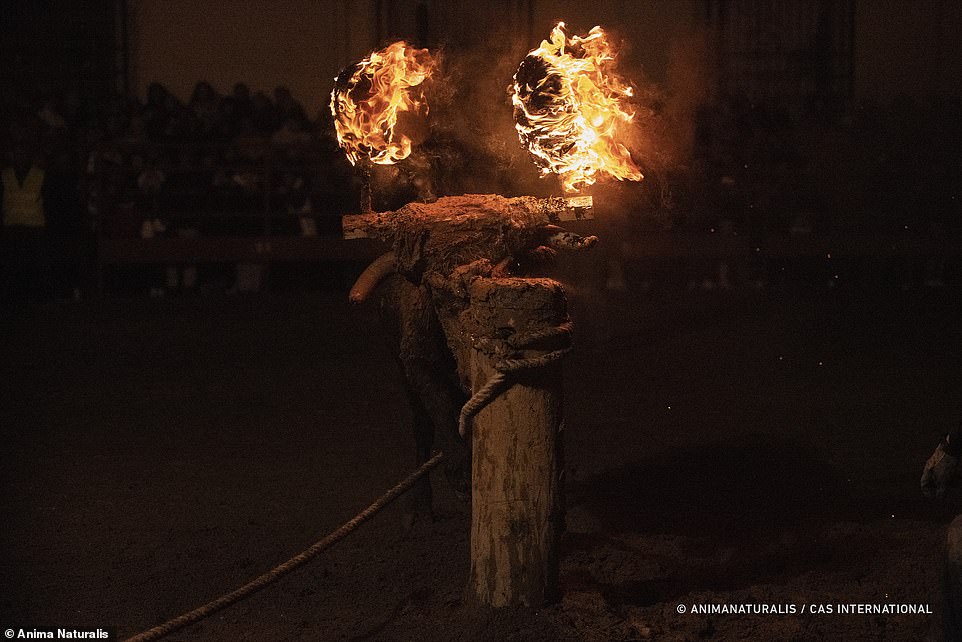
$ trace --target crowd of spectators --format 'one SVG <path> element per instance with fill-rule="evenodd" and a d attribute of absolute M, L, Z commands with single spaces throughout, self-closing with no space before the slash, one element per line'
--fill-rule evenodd
<path fill-rule="evenodd" d="M 220 96 L 208 82 L 202 81 L 196 84 L 187 103 L 183 104 L 161 84 L 153 83 L 148 87 L 144 104 L 134 100 L 126 100 L 120 109 L 113 110 L 107 125 L 108 132 L 129 140 L 149 140 L 155 142 L 228 142 L 239 136 L 255 134 L 262 137 L 279 138 L 286 142 L 304 140 L 314 132 L 315 124 L 308 117 L 303 107 L 285 86 L 276 87 L 271 98 L 263 92 L 252 93 L 244 83 L 237 83 L 229 95 Z"/>
<path fill-rule="evenodd" d="M 242 82 L 235 85 L 231 94 L 220 97 L 208 82 L 198 82 L 186 105 L 156 82 L 148 88 L 145 103 L 127 100 L 108 117 L 105 136 L 89 159 L 87 171 L 103 178 L 87 198 L 100 211 L 99 201 L 132 203 L 125 195 L 137 192 L 133 204 L 138 214 L 113 221 L 103 216 L 106 236 L 131 234 L 131 223 L 160 211 L 172 220 L 162 223 L 188 222 L 202 234 L 225 234 L 264 233 L 270 215 L 304 213 L 339 214 L 340 195 L 350 192 L 350 174 L 325 123 L 310 119 L 286 87 L 275 88 L 272 98 L 261 92 L 252 93 Z M 281 227 L 292 222 L 281 215 L 276 222 Z M 261 220 L 249 215 L 264 214 Z"/>
<path fill-rule="evenodd" d="M 85 105 L 76 92 L 58 93 L 41 86 L 34 96 L 7 103 L 4 110 L 6 151 L 26 150 L 37 166 L 45 169 L 44 208 L 47 214 L 45 245 L 51 249 L 39 269 L 51 285 L 42 296 L 77 293 L 90 287 L 89 281 L 81 283 L 75 275 L 89 273 L 92 256 L 95 235 L 113 238 L 214 235 L 313 234 L 336 228 L 335 216 L 351 205 L 352 173 L 337 148 L 324 108 L 313 120 L 285 86 L 277 87 L 270 96 L 238 82 L 227 95 L 219 95 L 208 82 L 198 82 L 185 104 L 158 82 L 149 86 L 144 101 L 121 96 L 103 105 Z M 172 289 L 193 289 L 197 283 L 197 270 L 190 266 L 183 268 L 168 267 L 161 284 L 155 275 L 140 278 L 155 294 Z"/>
<path fill-rule="evenodd" d="M 357 178 L 336 145 L 326 106 L 319 106 L 313 119 L 287 88 L 278 87 L 269 95 L 239 83 L 223 96 L 202 80 L 184 103 L 157 82 L 149 87 L 144 101 L 122 96 L 101 105 L 87 104 L 77 92 L 57 92 L 41 85 L 33 95 L 0 104 L 6 159 L 25 155 L 45 173 L 43 195 L 47 227 L 42 250 L 29 252 L 42 259 L 46 294 L 68 295 L 89 289 L 96 237 L 219 236 L 335 233 L 338 214 L 357 208 Z M 866 105 L 825 111 L 733 96 L 700 110 L 695 118 L 694 148 L 689 158 L 665 173 L 649 173 L 630 223 L 637 230 L 668 229 L 681 233 L 712 232 L 750 236 L 830 234 L 839 231 L 885 234 L 900 231 L 940 234 L 961 227 L 962 171 L 956 150 L 962 145 L 962 101 L 940 96 L 924 102 L 903 95 L 887 105 Z M 197 287 L 197 267 L 145 268 L 142 285 L 156 293 Z M 238 289 L 257 289 L 257 266 L 229 266 L 230 275 L 218 277 Z"/>

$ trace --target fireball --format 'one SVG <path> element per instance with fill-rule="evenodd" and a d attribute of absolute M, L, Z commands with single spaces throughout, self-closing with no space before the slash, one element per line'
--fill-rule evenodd
<path fill-rule="evenodd" d="M 552 173 L 559 175 L 564 190 L 575 191 L 590 186 L 600 177 L 637 181 L 644 177 L 621 141 L 634 116 L 629 105 L 633 87 L 617 72 L 615 52 L 602 28 L 594 26 L 585 37 L 565 35 L 565 23 L 561 22 L 552 31 L 550 37 L 526 56 L 516 72 L 511 90 L 516 126 L 521 141 L 545 175 Z"/>
<path fill-rule="evenodd" d="M 422 84 L 433 74 L 435 63 L 428 50 L 413 48 L 402 40 L 372 54 L 342 71 L 336 78 L 330 105 L 338 141 L 352 165 L 366 159 L 376 164 L 389 165 L 410 156 L 413 140 L 398 126 L 399 116 L 406 114 L 418 117 L 427 116 L 428 110 Z"/>

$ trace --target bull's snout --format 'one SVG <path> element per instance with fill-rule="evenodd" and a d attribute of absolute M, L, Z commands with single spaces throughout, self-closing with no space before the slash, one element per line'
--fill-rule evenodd
<path fill-rule="evenodd" d="M 557 250 L 582 250 L 592 248 L 598 241 L 598 237 L 593 235 L 585 237 L 554 225 L 548 225 L 541 228 L 541 244 Z"/>

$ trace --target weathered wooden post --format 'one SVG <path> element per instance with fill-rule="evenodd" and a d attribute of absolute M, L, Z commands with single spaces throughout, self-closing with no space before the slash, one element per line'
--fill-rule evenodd
<path fill-rule="evenodd" d="M 478 278 L 470 286 L 470 316 L 477 336 L 471 356 L 471 384 L 475 395 L 508 367 L 530 365 L 509 373 L 474 417 L 471 431 L 472 459 L 471 565 L 467 595 L 479 603 L 496 607 L 519 605 L 538 607 L 558 597 L 558 547 L 564 520 L 563 479 L 561 357 L 567 349 L 569 326 L 564 293 L 560 284 L 548 279 L 506 278 Z"/>

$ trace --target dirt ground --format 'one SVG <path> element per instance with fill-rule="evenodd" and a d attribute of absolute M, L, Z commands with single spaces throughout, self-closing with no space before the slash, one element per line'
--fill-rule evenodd
<path fill-rule="evenodd" d="M 937 640 L 941 610 L 940 561 L 945 526 L 962 505 L 958 492 L 942 505 L 921 500 L 917 481 L 925 458 L 962 411 L 961 297 L 942 289 L 867 298 L 853 293 L 707 293 L 571 297 L 578 342 L 566 365 L 568 530 L 563 542 L 561 602 L 538 611 L 478 611 L 461 602 L 468 569 L 468 510 L 436 475 L 436 520 L 401 529 L 403 505 L 394 505 L 317 560 L 255 596 L 169 638 L 173 640 L 875 640 Z M 195 607 L 286 560 L 355 514 L 413 467 L 413 443 L 398 375 L 371 309 L 348 307 L 342 293 L 64 303 L 4 310 L 0 377 L 3 504 L 0 625 L 114 626 L 125 637 Z M 741 603 L 795 605 L 853 603 L 929 603 L 935 615 L 701 615 L 678 612 L 678 605 Z"/>

